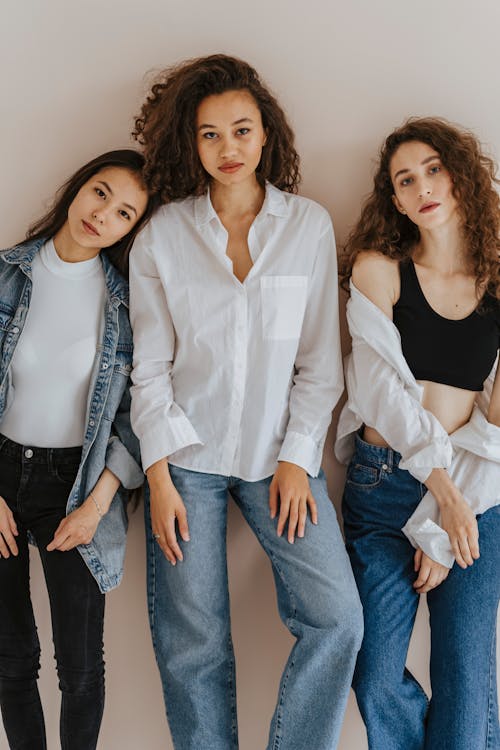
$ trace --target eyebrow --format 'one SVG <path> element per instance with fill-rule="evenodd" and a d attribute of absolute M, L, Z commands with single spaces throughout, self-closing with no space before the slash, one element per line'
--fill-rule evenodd
<path fill-rule="evenodd" d="M 103 180 L 98 180 L 97 182 L 103 185 L 106 189 L 111 195 L 115 195 L 114 194 L 109 184 Z M 133 205 L 127 203 L 123 203 L 124 206 L 135 213 L 137 217 L 137 211 Z"/>
<path fill-rule="evenodd" d="M 421 165 L 424 165 L 436 159 L 440 159 L 439 154 L 435 154 L 428 157 L 421 162 Z M 393 179 L 395 179 L 400 175 L 404 173 L 408 173 L 410 170 L 406 168 L 400 170 L 394 175 Z"/>
<path fill-rule="evenodd" d="M 233 122 L 232 125 L 233 126 L 246 122 L 252 123 L 253 121 L 251 118 L 247 117 L 243 117 Z M 214 128 L 218 127 L 216 125 L 208 124 L 203 124 L 198 127 L 198 130 L 201 130 L 205 128 Z"/>

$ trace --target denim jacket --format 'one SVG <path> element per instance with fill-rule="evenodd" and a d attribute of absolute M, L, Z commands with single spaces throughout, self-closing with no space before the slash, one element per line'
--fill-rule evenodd
<path fill-rule="evenodd" d="M 127 495 L 125 490 L 140 487 L 144 478 L 140 463 L 139 444 L 131 429 L 129 415 L 130 403 L 129 382 L 132 360 L 132 335 L 128 315 L 128 285 L 111 263 L 105 253 L 101 253 L 105 282 L 106 295 L 102 338 L 98 346 L 92 372 L 87 405 L 86 426 L 83 441 L 81 463 L 67 502 L 67 514 L 82 504 L 107 466 L 120 480 L 122 485 L 114 497 L 108 512 L 101 520 L 91 543 L 77 547 L 103 593 L 117 586 L 122 578 L 127 525 L 126 503 Z M 40 239 L 28 241 L 0 253 L 0 347 L 1 351 L 0 372 L 0 421 L 8 408 L 13 397 L 10 364 L 25 323 L 31 297 L 32 286 L 31 263 L 46 240 Z"/>

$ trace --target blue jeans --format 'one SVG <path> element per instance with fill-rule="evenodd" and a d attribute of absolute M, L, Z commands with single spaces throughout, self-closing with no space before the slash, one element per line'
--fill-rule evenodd
<path fill-rule="evenodd" d="M 0 559 L 0 707 L 10 750 L 47 750 L 43 712 L 37 685 L 40 649 L 30 596 L 28 530 L 37 543 L 49 595 L 54 646 L 61 693 L 60 736 L 62 750 L 92 750 L 96 749 L 104 703 L 103 622 L 104 618 L 104 597 L 77 549 L 47 552 L 46 548 L 60 522 L 66 516 L 66 503 L 80 463 L 81 448 L 65 448 L 59 449 L 24 447 L 0 435 L 0 494 L 13 512 L 19 534 L 16 538 L 19 554 Z"/>
<path fill-rule="evenodd" d="M 233 477 L 201 473 L 170 466 L 172 479 L 186 506 L 191 540 L 181 544 L 185 561 L 173 567 L 166 559 L 152 536 L 147 503 L 148 583 L 149 611 L 153 642 L 160 671 L 171 732 L 176 750 L 235 750 L 238 746 L 234 658 L 231 638 L 226 551 L 226 532 L 228 493 L 232 496 L 272 563 L 281 618 L 296 640 L 282 677 L 268 745 L 269 750 L 333 750 L 337 744 L 356 657 L 362 639 L 362 613 L 352 572 L 323 476 L 309 481 L 318 506 L 319 525 L 315 526 L 308 519 L 305 536 L 290 544 L 276 533 L 276 520 L 270 520 L 268 502 L 270 478 L 250 483 Z"/>
<path fill-rule="evenodd" d="M 419 600 L 412 586 L 416 576 L 413 567 L 414 549 L 400 530 L 427 490 L 407 472 L 398 468 L 400 455 L 392 450 L 370 445 L 357 437 L 355 453 L 348 468 L 343 510 L 347 546 L 364 609 L 365 633 L 355 672 L 353 684 L 367 729 L 370 750 L 498 750 L 500 746 L 496 684 L 496 623 L 500 589 L 500 506 L 494 507 L 478 518 L 481 556 L 467 571 L 454 565 L 447 579 L 427 595 L 431 630 L 431 660 L 430 669 L 432 696 L 430 703 L 421 687 L 405 666 L 408 648 Z"/>

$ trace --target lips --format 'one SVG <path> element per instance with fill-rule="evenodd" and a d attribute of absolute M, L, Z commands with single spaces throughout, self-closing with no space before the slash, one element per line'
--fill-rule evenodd
<path fill-rule="evenodd" d="M 239 163 L 233 162 L 235 163 L 228 163 L 223 165 L 219 167 L 219 171 L 220 171 L 227 174 L 231 174 L 237 172 L 243 165 L 243 163 Z"/>
<path fill-rule="evenodd" d="M 419 213 L 429 213 L 431 212 L 438 207 L 439 207 L 440 203 L 436 202 L 430 202 L 425 204 L 419 209 Z"/>
<path fill-rule="evenodd" d="M 100 234 L 94 226 L 88 222 L 84 220 L 82 220 L 82 224 L 85 231 L 92 236 L 100 236 Z"/>

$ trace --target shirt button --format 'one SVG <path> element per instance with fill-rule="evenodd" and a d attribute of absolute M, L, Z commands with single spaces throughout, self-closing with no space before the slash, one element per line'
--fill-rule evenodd
<path fill-rule="evenodd" d="M 24 453 L 25 457 L 29 459 L 33 457 L 33 450 L 29 448 L 27 449 L 26 449 Z"/>
<path fill-rule="evenodd" d="M 388 465 L 384 463 L 382 466 L 382 470 L 387 471 L 389 467 L 388 466 Z"/>

